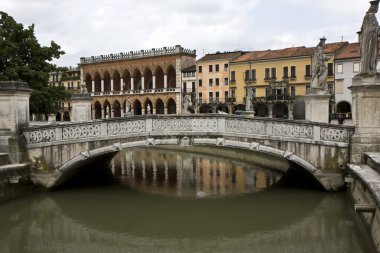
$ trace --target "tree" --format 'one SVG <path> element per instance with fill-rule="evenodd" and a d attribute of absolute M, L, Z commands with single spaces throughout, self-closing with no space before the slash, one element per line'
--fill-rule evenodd
<path fill-rule="evenodd" d="M 63 87 L 48 87 L 49 72 L 56 71 L 57 66 L 49 62 L 58 58 L 65 53 L 54 41 L 51 41 L 50 46 L 41 46 L 35 36 L 34 31 L 34 24 L 25 29 L 22 24 L 18 23 L 10 16 L 6 13 L 0 11 L 0 80 L 3 81 L 11 80 L 27 82 L 33 91 L 30 100 L 30 107 L 31 113 L 40 113 L 47 114 L 56 112 L 57 107 L 63 99 L 67 98 L 68 96 Z"/>

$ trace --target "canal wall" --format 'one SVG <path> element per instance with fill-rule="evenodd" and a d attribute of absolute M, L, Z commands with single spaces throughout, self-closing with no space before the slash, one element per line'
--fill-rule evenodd
<path fill-rule="evenodd" d="M 354 203 L 353 207 L 361 218 L 372 240 L 376 252 L 380 252 L 380 153 L 365 153 L 364 158 L 364 164 L 357 165 L 355 164 L 348 164 L 348 170 L 350 175 L 345 178 L 348 186 L 348 191 L 351 196 Z"/>

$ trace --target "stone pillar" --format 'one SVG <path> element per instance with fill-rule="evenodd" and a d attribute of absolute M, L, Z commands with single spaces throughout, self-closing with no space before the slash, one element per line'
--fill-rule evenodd
<path fill-rule="evenodd" d="M 164 114 L 168 114 L 168 110 L 166 106 L 164 106 Z"/>
<path fill-rule="evenodd" d="M 111 118 L 114 118 L 114 108 L 112 108 L 111 111 Z"/>
<path fill-rule="evenodd" d="M 0 81 L 0 153 L 8 153 L 9 163 L 20 163 L 28 160 L 23 141 L 23 137 L 20 133 L 21 128 L 29 126 L 30 115 L 29 106 L 29 99 L 32 91 L 25 82 L 5 81 Z"/>
<path fill-rule="evenodd" d="M 131 77 L 131 91 L 135 90 L 134 89 L 134 79 L 135 78 Z"/>
<path fill-rule="evenodd" d="M 289 103 L 288 106 L 288 118 L 289 120 L 293 120 L 294 119 L 293 114 L 293 109 L 294 103 Z"/>
<path fill-rule="evenodd" d="M 152 114 L 156 114 L 156 107 L 153 107 Z"/>
<path fill-rule="evenodd" d="M 165 73 L 164 78 L 164 89 L 167 89 L 167 76 Z"/>
<path fill-rule="evenodd" d="M 91 110 L 91 97 L 89 93 L 74 93 L 71 98 L 72 108 L 72 114 L 71 121 L 73 122 L 88 121 L 92 120 L 91 119 L 92 114 L 94 119 L 95 117 L 95 111 L 94 109 L 91 114 Z"/>
<path fill-rule="evenodd" d="M 93 79 L 92 84 L 92 93 L 96 92 L 95 91 L 95 82 Z"/>
<path fill-rule="evenodd" d="M 363 156 L 365 152 L 380 152 L 380 74 L 374 77 L 355 76 L 353 80 L 353 85 L 349 89 L 351 90 L 353 99 L 352 108 L 353 121 L 355 128 L 355 132 L 351 139 L 351 162 L 358 164 L 363 162 Z"/>
<path fill-rule="evenodd" d="M 329 123 L 329 103 L 331 95 L 329 94 L 325 94 L 323 90 L 318 88 L 311 88 L 307 90 L 307 95 L 303 96 L 305 103 L 305 119 L 313 122 L 328 123 Z"/>
<path fill-rule="evenodd" d="M 111 79 L 111 94 L 113 94 L 114 88 L 114 81 L 115 80 Z"/>
<path fill-rule="evenodd" d="M 92 109 L 92 120 L 95 120 L 95 115 L 96 117 L 95 113 L 96 113 L 95 109 Z"/>
<path fill-rule="evenodd" d="M 273 118 L 273 105 L 274 104 L 270 103 L 268 105 L 268 118 Z"/>
<path fill-rule="evenodd" d="M 154 91 L 156 88 L 156 79 L 154 75 L 152 78 L 152 85 L 154 87 L 152 87 Z"/>
<path fill-rule="evenodd" d="M 105 117 L 105 111 L 106 109 L 105 108 L 101 110 L 101 118 L 104 119 Z"/>
<path fill-rule="evenodd" d="M 120 91 L 124 91 L 124 86 L 123 81 L 124 83 L 123 78 L 121 78 L 120 81 Z"/>
<path fill-rule="evenodd" d="M 104 81 L 102 78 L 101 83 L 101 92 L 104 93 Z"/>
<path fill-rule="evenodd" d="M 144 90 L 145 88 L 145 84 L 144 79 L 145 81 L 144 76 L 142 76 L 141 79 L 141 89 Z"/>

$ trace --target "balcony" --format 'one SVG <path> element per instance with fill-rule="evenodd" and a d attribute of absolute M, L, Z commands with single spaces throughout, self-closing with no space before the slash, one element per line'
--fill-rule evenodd
<path fill-rule="evenodd" d="M 266 97 L 254 97 L 253 100 L 254 102 L 259 103 L 271 102 L 284 101 L 293 101 L 295 100 L 295 96 L 289 95 L 270 95 Z"/>
<path fill-rule="evenodd" d="M 350 112 L 346 113 L 332 113 L 330 114 L 330 118 L 331 120 L 335 120 L 344 119 L 344 120 L 348 119 L 352 119 L 352 113 Z"/>
<path fill-rule="evenodd" d="M 154 94 L 161 93 L 176 92 L 180 92 L 180 88 L 164 88 L 162 89 L 152 89 L 136 90 L 118 91 L 114 91 L 98 92 L 94 92 L 93 91 L 92 96 L 114 96 L 119 95 L 138 94 L 147 94 L 156 93 Z"/>

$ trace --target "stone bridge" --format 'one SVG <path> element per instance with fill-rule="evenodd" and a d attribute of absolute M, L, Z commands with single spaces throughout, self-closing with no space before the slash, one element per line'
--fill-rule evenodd
<path fill-rule="evenodd" d="M 262 152 L 285 158 L 291 163 L 316 180 L 326 190 L 336 190 L 344 185 L 342 170 L 350 160 L 350 138 L 354 131 L 354 127 L 344 127 L 335 125 L 302 121 L 294 121 L 275 119 L 243 117 L 243 116 L 205 114 L 199 115 L 185 115 L 148 115 L 75 123 L 58 124 L 45 126 L 23 128 L 23 133 L 26 139 L 29 159 L 42 170 L 48 171 L 45 183 L 46 187 L 56 187 L 63 183 L 84 166 L 90 164 L 110 161 L 117 152 L 122 149 L 142 146 L 173 145 L 187 146 L 192 145 L 210 145 L 251 150 L 255 152 Z"/>

